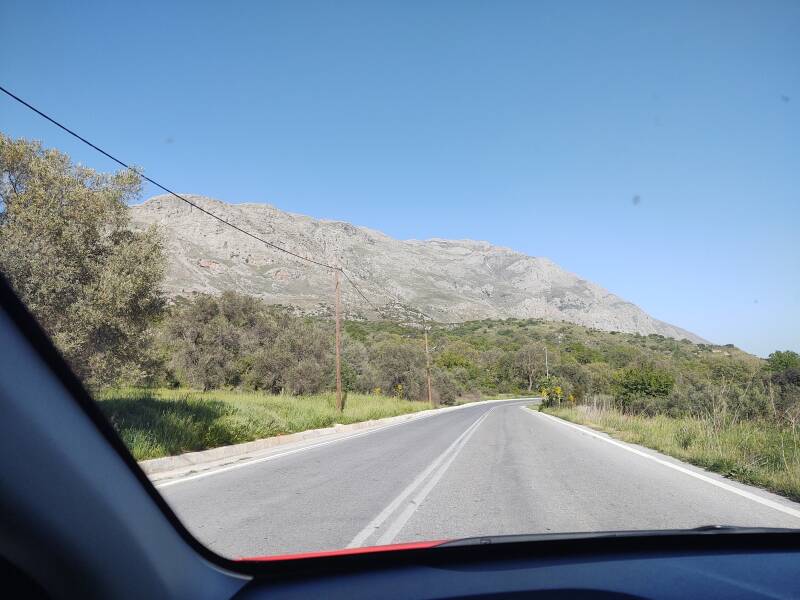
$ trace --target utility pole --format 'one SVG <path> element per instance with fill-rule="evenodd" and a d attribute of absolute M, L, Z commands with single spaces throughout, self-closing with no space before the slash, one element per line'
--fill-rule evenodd
<path fill-rule="evenodd" d="M 545 344 L 544 349 L 545 353 L 546 373 L 546 377 L 550 378 L 549 377 L 549 369 L 548 356 L 547 347 Z"/>
<path fill-rule="evenodd" d="M 339 272 L 338 268 L 334 270 L 335 284 L 335 355 L 336 387 L 336 407 L 339 412 L 343 412 L 344 408 L 344 403 L 342 391 L 341 368 L 341 314 L 340 291 L 340 283 Z"/>
<path fill-rule="evenodd" d="M 424 337 L 426 360 L 427 388 L 428 402 L 433 407 L 432 389 L 431 382 L 431 375 L 430 358 L 428 342 L 428 337 L 427 328 L 425 328 L 424 333 Z"/>

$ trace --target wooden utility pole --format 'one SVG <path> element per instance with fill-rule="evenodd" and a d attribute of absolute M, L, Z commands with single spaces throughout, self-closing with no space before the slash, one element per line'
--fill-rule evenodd
<path fill-rule="evenodd" d="M 335 280 L 335 353 L 336 389 L 336 408 L 342 413 L 344 409 L 344 402 L 342 389 L 341 370 L 341 313 L 340 290 L 340 286 L 339 269 L 334 270 Z"/>
<path fill-rule="evenodd" d="M 548 356 L 547 347 L 546 345 L 544 346 L 545 356 L 546 371 L 546 375 L 549 379 L 549 371 Z"/>
<path fill-rule="evenodd" d="M 427 388 L 428 401 L 431 406 L 433 406 L 432 390 L 431 379 L 431 375 L 430 358 L 428 340 L 427 327 L 424 331 L 424 337 L 426 360 Z"/>

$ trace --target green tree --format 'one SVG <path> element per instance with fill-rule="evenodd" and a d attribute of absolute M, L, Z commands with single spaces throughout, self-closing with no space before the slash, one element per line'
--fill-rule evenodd
<path fill-rule="evenodd" d="M 140 194 L 140 177 L 129 170 L 107 175 L 72 163 L 64 153 L 42 147 L 39 143 L 12 139 L 0 134 L 0 269 L 60 350 L 78 376 L 94 388 L 110 383 L 122 376 L 132 380 L 146 377 L 150 344 L 149 325 L 162 309 L 163 301 L 159 289 L 166 269 L 162 238 L 157 230 L 134 231 L 130 228 L 127 204 Z"/>
<path fill-rule="evenodd" d="M 398 336 L 390 335 L 375 342 L 370 351 L 371 362 L 375 369 L 378 380 L 378 386 L 388 393 L 415 400 L 422 400 L 425 395 L 425 353 L 418 342 L 404 340 Z"/>
<path fill-rule="evenodd" d="M 787 350 L 785 351 L 776 351 L 771 353 L 767 359 L 767 369 L 773 372 L 778 372 L 790 369 L 800 369 L 800 354 L 793 351 Z"/>
<path fill-rule="evenodd" d="M 459 367 L 465 368 L 471 372 L 477 374 L 477 368 L 476 364 L 479 354 L 472 346 L 462 341 L 458 340 L 449 343 L 439 352 L 434 361 L 436 365 L 446 369 L 451 369 Z"/>
<path fill-rule="evenodd" d="M 667 397 L 672 391 L 675 384 L 675 380 L 672 374 L 668 371 L 650 364 L 643 364 L 638 366 L 626 368 L 616 373 L 613 378 L 613 388 L 617 399 L 623 409 L 627 410 L 639 405 L 642 400 L 650 400 Z"/>
<path fill-rule="evenodd" d="M 602 354 L 596 350 L 588 347 L 580 342 L 572 342 L 567 344 L 564 350 L 567 356 L 574 358 L 576 362 L 583 365 L 602 360 Z"/>
<path fill-rule="evenodd" d="M 545 372 L 545 357 L 546 349 L 544 344 L 536 343 L 527 343 L 515 352 L 514 359 L 515 365 L 526 382 L 528 392 L 532 391 L 537 376 Z"/>
<path fill-rule="evenodd" d="M 176 307 L 164 322 L 162 339 L 172 367 L 181 383 L 206 390 L 221 387 L 242 387 L 295 394 L 316 393 L 332 386 L 333 372 L 331 354 L 334 336 L 322 324 L 291 315 L 287 310 L 268 305 L 259 299 L 230 292 L 225 292 L 219 296 L 201 295 Z"/>
<path fill-rule="evenodd" d="M 459 395 L 459 387 L 457 383 L 449 370 L 435 367 L 432 373 L 432 386 L 436 404 L 447 405 L 455 404 L 456 400 Z"/>

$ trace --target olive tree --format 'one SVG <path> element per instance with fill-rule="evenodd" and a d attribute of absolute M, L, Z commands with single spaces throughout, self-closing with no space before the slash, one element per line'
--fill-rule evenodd
<path fill-rule="evenodd" d="M 330 388 L 334 382 L 332 357 L 333 333 L 319 323 L 296 316 L 279 307 L 269 306 L 260 299 L 227 291 L 218 296 L 202 295 L 176 303 L 162 324 L 162 344 L 178 382 L 205 390 L 223 387 L 242 387 L 276 393 L 313 394 Z"/>
<path fill-rule="evenodd" d="M 405 340 L 395 335 L 391 335 L 379 340 L 370 347 L 371 362 L 375 369 L 381 389 L 392 395 L 408 399 L 419 400 L 423 398 L 425 393 L 425 354 L 420 344 L 410 340 Z"/>
<path fill-rule="evenodd" d="M 149 344 L 148 326 L 162 308 L 161 283 L 166 269 L 162 238 L 157 230 L 135 231 L 130 227 L 127 203 L 139 196 L 141 185 L 140 176 L 128 170 L 106 175 L 73 163 L 65 154 L 22 139 L 13 140 L 0 133 L 0 270 L 60 350 L 78 376 L 93 387 L 111 383 L 122 375 L 136 379 L 145 375 Z"/>

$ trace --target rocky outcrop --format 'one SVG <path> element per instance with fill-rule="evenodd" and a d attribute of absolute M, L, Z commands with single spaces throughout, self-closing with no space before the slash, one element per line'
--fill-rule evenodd
<path fill-rule="evenodd" d="M 546 258 L 529 256 L 484 242 L 465 240 L 397 240 L 367 228 L 285 212 L 267 204 L 231 204 L 199 196 L 188 196 L 195 204 L 298 254 L 341 264 L 384 318 L 414 319 L 419 310 L 438 321 L 451 322 L 488 318 L 533 318 L 574 323 L 593 328 L 705 341 L 692 333 L 653 318 L 637 306 L 618 297 L 599 286 L 566 271 Z M 218 222 L 172 196 L 157 196 L 130 209 L 135 228 L 156 224 L 165 229 L 169 259 L 166 291 L 172 295 L 186 295 L 196 292 L 216 293 L 229 289 L 261 297 L 268 302 L 294 306 L 313 314 L 330 313 L 333 283 L 331 272 L 276 251 Z M 347 284 L 342 287 L 344 308 L 351 317 L 373 318 L 379 315 Z"/>

